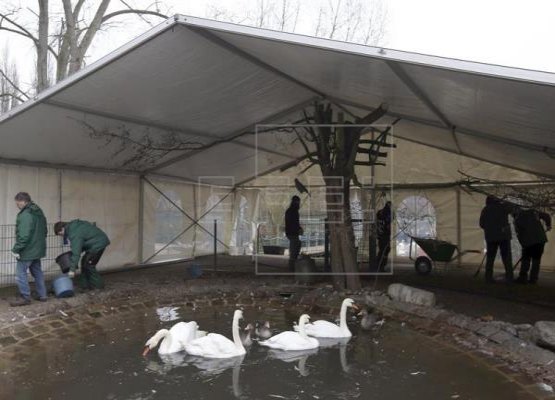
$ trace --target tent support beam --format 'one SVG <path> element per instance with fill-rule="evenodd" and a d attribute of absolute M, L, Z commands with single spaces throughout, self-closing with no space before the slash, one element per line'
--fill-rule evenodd
<path fill-rule="evenodd" d="M 159 123 L 143 119 L 124 116 L 114 114 L 74 105 L 56 101 L 47 100 L 43 104 L 54 107 L 100 117 L 109 119 L 162 130 L 170 132 L 174 132 L 201 138 L 208 138 L 216 140 L 220 139 L 220 137 L 204 132 L 196 131 Z M 233 143 L 245 147 L 254 149 L 256 148 L 261 151 L 277 155 L 288 157 L 289 155 L 284 153 L 278 152 L 272 149 L 261 147 L 257 147 L 254 145 L 237 141 Z"/>
<path fill-rule="evenodd" d="M 225 49 L 251 63 L 284 79 L 312 92 L 322 99 L 330 99 L 327 94 L 312 86 L 279 69 L 272 65 L 243 50 L 225 40 L 210 32 L 192 25 L 185 24 L 186 28 L 196 33 L 212 43 Z M 349 110 L 338 103 L 333 103 L 339 108 L 346 113 L 356 118 L 356 116 Z"/>
<path fill-rule="evenodd" d="M 537 172 L 497 162 L 493 162 L 483 158 L 465 154 L 461 154 L 454 150 L 443 148 L 439 146 L 427 144 L 417 140 L 396 136 L 396 138 L 410 142 L 433 148 L 455 154 L 461 155 L 481 161 L 501 166 L 507 168 L 520 171 L 534 175 L 539 175 Z M 234 187 L 241 187 L 254 180 L 282 169 L 286 167 L 290 167 L 293 162 L 288 162 L 268 169 L 256 175 L 251 176 L 237 183 Z M 546 175 L 544 174 L 540 176 L 544 176 L 550 179 L 555 179 L 555 175 Z M 305 156 L 299 158 L 297 164 L 307 157 Z M 399 185 L 395 185 L 397 188 Z"/>
<path fill-rule="evenodd" d="M 145 190 L 144 183 L 144 176 L 139 176 L 139 207 L 138 213 L 139 211 L 138 220 L 138 263 L 141 264 L 143 263 L 144 251 L 144 188 Z"/>
<path fill-rule="evenodd" d="M 523 148 L 528 150 L 551 154 L 555 154 L 555 148 L 539 145 L 512 139 L 504 138 L 498 136 L 464 128 L 457 127 L 457 133 L 497 142 L 504 144 Z M 444 126 L 433 121 L 388 111 L 386 114 L 394 118 L 401 118 L 401 119 L 437 128 L 446 129 Z M 375 110 L 377 108 L 364 105 L 354 102 L 334 97 L 335 101 L 340 102 L 346 105 L 369 111 Z M 466 154 L 463 151 L 462 155 L 478 159 L 477 157 Z M 431 147 L 435 147 L 429 144 L 420 143 Z M 538 175 L 537 171 L 531 173 Z M 512 169 L 516 169 L 513 165 Z M 450 152 L 454 152 L 451 149 Z M 491 160 L 487 161 L 491 163 Z"/>
<path fill-rule="evenodd" d="M 303 101 L 267 117 L 262 120 L 238 130 L 216 141 L 201 149 L 188 152 L 185 154 L 175 157 L 156 166 L 146 171 L 146 173 L 151 173 L 187 159 L 221 143 L 233 141 L 246 134 L 250 130 L 255 129 L 257 125 L 265 124 L 274 121 L 274 120 L 288 115 L 303 108 L 314 101 L 316 97 L 312 97 L 311 99 Z M 291 159 L 295 158 L 289 154 L 288 155 L 282 154 L 284 156 Z M 240 142 L 232 142 L 236 144 Z M 257 145 L 252 148 L 257 148 Z"/>
<path fill-rule="evenodd" d="M 395 62 L 391 61 L 385 61 L 388 66 L 397 77 L 417 98 L 425 104 L 432 113 L 436 115 L 449 131 L 450 130 L 455 144 L 460 154 L 463 154 L 456 135 L 456 128 L 447 117 L 433 102 L 420 86 L 417 85 L 414 81 L 407 73 L 402 66 Z"/>

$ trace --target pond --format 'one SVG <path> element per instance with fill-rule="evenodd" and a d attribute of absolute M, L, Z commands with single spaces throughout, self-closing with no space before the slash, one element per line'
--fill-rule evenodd
<path fill-rule="evenodd" d="M 169 327 L 180 319 L 197 321 L 202 329 L 231 336 L 232 307 L 213 307 L 195 310 L 184 307 L 162 315 L 153 310 L 142 309 L 122 315 L 99 318 L 85 331 L 73 332 L 69 330 L 65 338 L 37 344 L 15 354 L 4 363 L 7 367 L 0 376 L 1 397 L 7 399 L 79 399 L 145 400 L 150 399 L 396 399 L 466 399 L 517 398 L 518 387 L 480 361 L 441 344 L 402 325 L 389 321 L 374 331 L 360 331 L 355 321 L 350 322 L 354 337 L 345 344 L 328 343 L 316 350 L 300 353 L 272 351 L 254 343 L 243 358 L 227 360 L 194 359 L 184 354 L 161 358 L 155 350 L 145 357 L 141 356 L 145 340 L 162 327 Z M 269 320 L 274 330 L 287 330 L 298 316 L 297 311 L 280 308 L 245 308 L 243 326 L 248 322 Z"/>

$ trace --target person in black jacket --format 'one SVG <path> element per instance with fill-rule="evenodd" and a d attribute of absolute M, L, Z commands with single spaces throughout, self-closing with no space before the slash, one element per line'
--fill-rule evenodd
<path fill-rule="evenodd" d="M 301 243 L 299 236 L 303 234 L 303 230 L 300 224 L 299 216 L 300 202 L 300 198 L 296 195 L 292 197 L 290 205 L 285 214 L 285 232 L 290 244 L 289 249 L 289 272 L 295 272 L 295 263 L 299 255 L 301 248 Z"/>
<path fill-rule="evenodd" d="M 550 215 L 533 209 L 517 209 L 514 216 L 515 228 L 518 239 L 522 247 L 522 252 L 521 267 L 519 277 L 516 282 L 525 284 L 529 283 L 533 284 L 537 283 L 540 267 L 541 259 L 547 239 L 546 231 L 551 230 L 552 225 Z M 532 266 L 528 280 L 528 273 L 530 269 L 530 263 Z M 545 225 L 542 225 L 542 220 Z"/>
<path fill-rule="evenodd" d="M 378 263 L 378 272 L 384 272 L 388 261 L 388 257 L 391 249 L 391 227 L 392 219 L 391 202 L 387 201 L 382 209 L 377 212 L 376 221 L 377 219 L 377 229 L 378 249 L 379 249 L 377 257 Z"/>
<path fill-rule="evenodd" d="M 511 230 L 509 222 L 509 216 L 511 212 L 511 206 L 497 198 L 491 195 L 486 197 L 486 206 L 482 209 L 479 225 L 484 230 L 485 240 L 487 244 L 487 253 L 485 278 L 487 283 L 493 283 L 493 268 L 498 249 L 500 250 L 501 256 L 505 269 L 506 282 L 512 282 L 513 278 L 512 258 L 510 242 L 511 242 Z"/>

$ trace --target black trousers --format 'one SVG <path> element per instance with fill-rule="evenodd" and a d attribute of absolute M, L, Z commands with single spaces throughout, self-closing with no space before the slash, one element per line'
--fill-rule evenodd
<path fill-rule="evenodd" d="M 510 244 L 510 240 L 503 240 L 505 241 L 487 242 L 487 253 L 486 264 L 485 279 L 489 282 L 493 281 L 493 268 L 498 249 L 499 249 L 503 263 L 505 268 L 505 272 L 506 280 L 511 281 L 513 280 L 513 270 L 511 249 Z"/>
<path fill-rule="evenodd" d="M 545 243 L 540 243 L 525 247 L 522 248 L 522 254 L 521 267 L 519 277 L 520 280 L 528 280 L 528 273 L 530 269 L 530 263 L 532 267 L 530 273 L 529 281 L 532 283 L 536 283 L 538 279 L 540 267 L 541 260 L 544 250 Z"/>
<path fill-rule="evenodd" d="M 298 236 L 286 236 L 289 240 L 289 271 L 291 272 L 295 272 L 295 263 L 300 253 L 301 247 L 302 246 L 301 241 Z"/>
<path fill-rule="evenodd" d="M 388 261 L 388 257 L 391 250 L 391 241 L 389 236 L 384 237 L 378 237 L 378 253 L 377 257 L 378 271 L 383 272 Z"/>
<path fill-rule="evenodd" d="M 104 285 L 103 281 L 100 275 L 96 269 L 96 265 L 97 265 L 100 259 L 103 254 L 104 250 L 97 252 L 86 252 L 81 260 L 81 274 L 79 278 L 79 283 L 82 289 L 102 289 Z"/>

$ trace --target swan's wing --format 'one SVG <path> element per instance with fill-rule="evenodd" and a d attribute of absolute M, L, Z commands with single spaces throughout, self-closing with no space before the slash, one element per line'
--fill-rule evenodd
<path fill-rule="evenodd" d="M 197 337 L 197 332 L 198 326 L 195 321 L 191 321 L 186 323 L 184 322 L 180 322 L 174 325 L 170 330 L 171 335 L 173 339 L 179 342 L 183 347 L 187 343 L 193 340 Z"/>
<path fill-rule="evenodd" d="M 305 329 L 306 333 L 310 336 L 319 337 L 336 337 L 341 334 L 341 330 L 339 326 L 331 322 L 323 320 L 317 320 L 310 324 L 305 325 Z"/>
<path fill-rule="evenodd" d="M 291 331 L 287 331 L 279 334 L 265 341 L 258 342 L 261 345 L 276 349 L 287 350 L 285 351 L 294 350 L 302 350 L 307 349 L 314 348 L 318 347 L 318 343 L 316 339 L 310 338 L 304 338 L 299 334 L 295 332 Z"/>
<path fill-rule="evenodd" d="M 185 349 L 189 354 L 203 357 L 216 358 L 221 358 L 236 353 L 236 347 L 234 343 L 227 338 L 219 334 L 211 333 L 206 336 L 201 337 L 190 342 L 185 345 Z"/>

